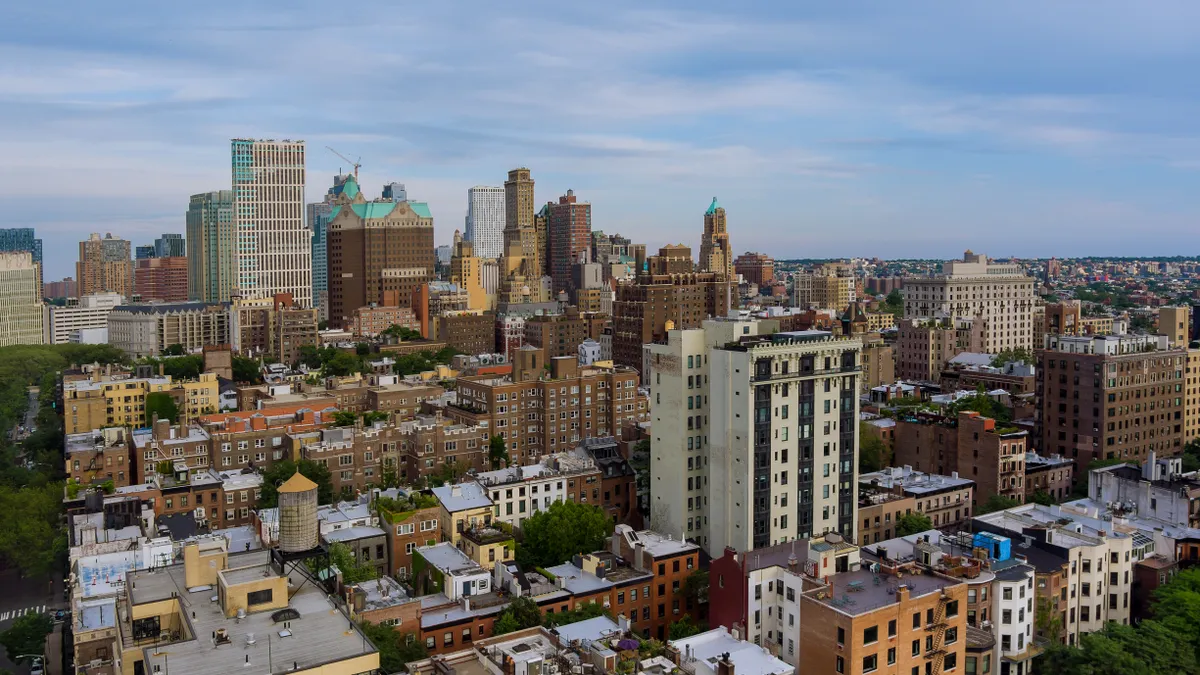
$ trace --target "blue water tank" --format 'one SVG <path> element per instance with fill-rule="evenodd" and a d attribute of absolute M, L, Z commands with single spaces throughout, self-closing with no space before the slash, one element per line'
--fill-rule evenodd
<path fill-rule="evenodd" d="M 1011 556 L 1011 542 L 1009 538 L 998 535 L 988 532 L 982 532 L 974 534 L 973 546 L 977 548 L 981 547 L 987 549 L 991 558 L 997 561 L 1001 561 L 1008 560 Z"/>

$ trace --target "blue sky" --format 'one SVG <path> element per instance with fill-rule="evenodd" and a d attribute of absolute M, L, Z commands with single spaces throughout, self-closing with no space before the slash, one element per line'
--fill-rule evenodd
<path fill-rule="evenodd" d="M 112 231 L 141 245 L 162 232 L 182 232 L 189 194 L 228 187 L 230 137 L 304 138 L 308 143 L 308 198 L 316 201 L 343 162 L 323 148 L 328 145 L 362 161 L 361 180 L 369 194 L 396 179 L 433 209 L 440 244 L 462 227 L 467 187 L 501 184 L 508 168 L 532 168 L 540 203 L 571 189 L 593 204 L 594 227 L 650 244 L 697 243 L 704 211 L 714 194 L 728 210 L 733 247 L 785 257 L 951 257 L 968 247 L 997 256 L 1200 254 L 1200 127 L 1200 3 L 1076 1 L 1045 3 L 803 3 L 471 2 L 105 3 L 69 1 L 8 6 L 0 41 L 0 201 L 7 226 L 34 226 L 46 242 L 47 280 L 72 274 L 78 241 L 92 231 Z"/>

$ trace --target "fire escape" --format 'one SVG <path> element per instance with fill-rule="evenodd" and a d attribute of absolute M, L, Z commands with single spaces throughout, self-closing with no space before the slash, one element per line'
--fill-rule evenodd
<path fill-rule="evenodd" d="M 926 630 L 930 632 L 932 639 L 931 647 L 926 651 L 926 659 L 931 659 L 930 669 L 925 671 L 931 675 L 941 675 L 945 659 L 945 636 L 947 628 L 947 609 L 950 598 L 943 589 L 939 596 L 936 606 L 933 611 L 933 622 L 927 626 Z"/>

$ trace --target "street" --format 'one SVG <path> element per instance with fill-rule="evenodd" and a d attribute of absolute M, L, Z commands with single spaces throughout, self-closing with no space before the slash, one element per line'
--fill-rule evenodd
<path fill-rule="evenodd" d="M 28 390 L 28 395 L 29 399 L 26 413 L 22 422 L 12 428 L 9 432 L 10 439 L 14 442 L 20 442 L 26 439 L 33 430 L 36 419 L 39 409 L 39 387 L 31 386 Z"/>
<path fill-rule="evenodd" d="M 60 580 L 52 584 L 46 579 L 24 579 L 14 570 L 0 571 L 0 632 L 8 629 L 16 618 L 31 613 L 49 611 L 53 609 L 66 607 L 68 603 L 62 600 L 62 584 Z M 0 670 L 8 669 L 15 673 L 29 673 L 29 664 L 15 665 L 8 661 L 6 651 L 0 648 Z"/>

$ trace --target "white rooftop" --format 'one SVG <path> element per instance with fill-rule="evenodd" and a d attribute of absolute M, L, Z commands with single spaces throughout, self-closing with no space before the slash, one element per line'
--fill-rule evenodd
<path fill-rule="evenodd" d="M 764 648 L 754 644 L 733 638 L 725 627 L 720 627 L 684 639 L 672 641 L 668 643 L 682 654 L 690 654 L 690 657 L 684 657 L 681 667 L 685 670 L 700 675 L 714 675 L 718 670 L 717 664 L 722 654 L 728 653 L 736 675 L 790 675 L 796 671 L 792 666 L 773 656 Z"/>
<path fill-rule="evenodd" d="M 481 485 L 475 482 L 467 482 L 453 485 L 446 485 L 432 488 L 432 491 L 446 510 L 451 513 L 479 508 L 490 508 L 494 505 Z"/>

